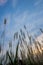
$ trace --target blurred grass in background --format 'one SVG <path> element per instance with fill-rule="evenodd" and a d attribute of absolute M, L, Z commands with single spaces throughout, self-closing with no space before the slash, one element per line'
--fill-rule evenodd
<path fill-rule="evenodd" d="M 8 51 L 6 51 L 6 53 L 2 57 L 0 57 L 0 65 L 43 65 L 43 44 L 41 45 L 41 43 L 33 37 L 30 35 L 29 34 L 27 30 L 25 24 L 23 28 L 24 28 L 24 30 L 23 29 L 20 29 L 20 31 L 19 31 L 20 33 L 17 32 L 14 33 L 14 41 L 18 39 L 17 46 L 16 46 L 16 53 L 15 53 L 15 56 L 14 53 L 12 52 L 12 47 L 14 47 L 12 46 L 12 40 L 9 42 L 9 49 L 10 49 L 10 51 L 9 50 Z M 0 55 L 2 51 L 1 44 L 0 44 Z M 4 25 L 6 25 L 7 23 L 6 20 L 4 20 Z M 4 34 L 3 35 L 5 35 L 5 29 L 4 29 Z M 43 32 L 42 29 L 40 29 L 43 34 Z M 26 38 L 28 38 L 27 40 Z M 19 57 L 20 54 L 20 57 Z M 25 32 L 27 32 L 25 33 Z M 4 43 L 4 41 L 3 42 Z M 24 31 L 25 30 L 25 31 Z M 15 50 L 14 51 L 15 51 Z"/>

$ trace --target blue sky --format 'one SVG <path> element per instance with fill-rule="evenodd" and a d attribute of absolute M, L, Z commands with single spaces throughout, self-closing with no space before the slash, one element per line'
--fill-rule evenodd
<path fill-rule="evenodd" d="M 23 28 L 24 25 L 26 25 L 28 31 L 33 34 L 41 34 L 39 32 L 39 28 L 42 28 L 43 30 L 43 0 L 0 0 L 0 37 L 2 32 L 4 28 L 4 27 L 3 23 L 5 18 L 7 19 L 6 30 L 6 38 L 8 42 L 8 39 L 12 39 L 13 37 L 13 35 L 15 31 L 19 31 L 20 28 Z"/>

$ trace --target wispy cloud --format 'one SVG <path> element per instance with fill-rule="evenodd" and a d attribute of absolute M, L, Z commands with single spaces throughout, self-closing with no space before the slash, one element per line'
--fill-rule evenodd
<path fill-rule="evenodd" d="M 8 1 L 6 0 L 0 0 L 0 6 L 6 3 Z"/>
<path fill-rule="evenodd" d="M 12 0 L 12 7 L 15 8 L 18 2 L 18 0 Z"/>
<path fill-rule="evenodd" d="M 14 15 L 13 18 L 15 22 L 15 23 L 20 24 L 26 23 L 25 22 L 28 16 L 28 12 L 26 11 L 22 13 L 17 15 Z"/>
<path fill-rule="evenodd" d="M 35 1 L 34 6 L 36 6 L 41 5 L 39 4 L 43 1 L 41 0 L 36 0 L 36 3 Z"/>
<path fill-rule="evenodd" d="M 15 28 L 16 26 L 15 31 L 19 26 L 19 30 L 24 24 L 27 26 L 28 31 L 34 32 L 37 32 L 38 31 L 41 25 L 43 25 L 42 22 L 43 24 L 43 17 L 42 19 L 43 15 L 42 17 L 43 11 L 36 12 L 32 13 L 30 13 L 27 11 L 23 12 L 23 13 L 16 15 L 14 13 L 13 20 L 15 23 Z M 32 34 L 33 34 L 33 33 L 32 32 Z M 36 30 L 37 30 L 37 31 L 36 31 Z"/>

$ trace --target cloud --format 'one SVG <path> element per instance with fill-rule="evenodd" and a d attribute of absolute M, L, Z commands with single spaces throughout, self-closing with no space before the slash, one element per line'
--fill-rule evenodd
<path fill-rule="evenodd" d="M 0 6 L 5 4 L 7 1 L 8 0 L 0 0 Z"/>
<path fill-rule="evenodd" d="M 34 4 L 34 6 L 38 6 L 42 1 L 43 0 L 37 0 Z"/>
<path fill-rule="evenodd" d="M 12 4 L 13 8 L 15 8 L 18 2 L 18 0 L 12 0 Z"/>
<path fill-rule="evenodd" d="M 43 42 L 43 33 L 39 36 L 38 36 L 36 40 L 37 40 L 42 44 L 43 44 L 42 40 Z"/>
<path fill-rule="evenodd" d="M 34 13 L 29 13 L 29 11 L 24 11 L 23 13 L 19 14 L 14 14 L 13 16 L 13 20 L 15 23 L 15 29 L 16 31 L 19 27 L 19 29 L 23 27 L 24 25 L 25 24 L 27 28 L 27 30 L 31 32 L 33 34 L 34 34 L 38 32 L 41 25 L 43 25 L 43 18 L 42 14 L 43 16 L 43 11 L 33 12 Z M 33 32 L 34 32 L 35 33 L 33 33 Z"/>
<path fill-rule="evenodd" d="M 15 24 L 17 21 L 17 24 L 23 24 L 27 18 L 28 16 L 28 12 L 24 12 L 20 14 L 15 17 L 13 17 L 15 21 Z"/>

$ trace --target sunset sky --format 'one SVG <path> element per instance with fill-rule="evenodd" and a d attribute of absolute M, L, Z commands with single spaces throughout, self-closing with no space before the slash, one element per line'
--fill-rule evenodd
<path fill-rule="evenodd" d="M 20 28 L 23 28 L 24 25 L 26 25 L 27 29 L 29 32 L 29 33 L 36 34 L 40 34 L 39 31 L 40 27 L 41 28 L 43 29 L 43 0 L 0 0 L 0 38 L 1 36 L 1 35 L 4 29 L 4 25 L 3 24 L 5 17 L 7 21 L 6 28 L 6 39 L 8 42 L 8 39 L 12 39 L 15 31 L 19 31 Z M 5 42 L 6 42 L 6 41 L 5 40 Z M 16 44 L 15 43 L 15 45 L 16 45 Z"/>

